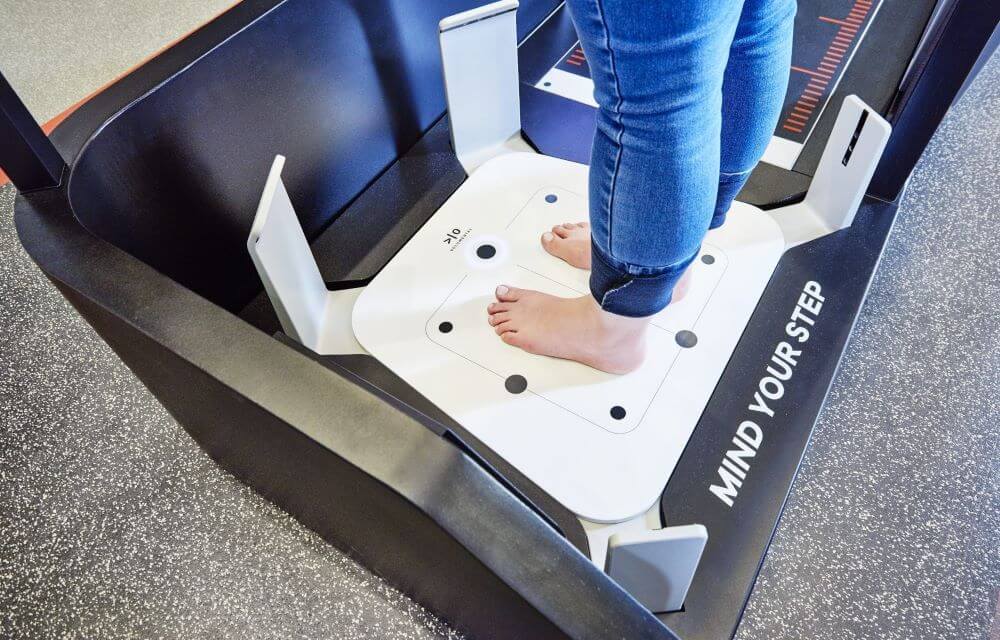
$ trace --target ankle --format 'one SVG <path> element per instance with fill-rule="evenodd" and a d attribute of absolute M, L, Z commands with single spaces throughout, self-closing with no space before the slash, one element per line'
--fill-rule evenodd
<path fill-rule="evenodd" d="M 588 296 L 590 311 L 602 333 L 610 337 L 621 339 L 628 339 L 643 335 L 652 318 L 647 317 L 637 318 L 615 314 L 601 308 L 592 296 Z"/>

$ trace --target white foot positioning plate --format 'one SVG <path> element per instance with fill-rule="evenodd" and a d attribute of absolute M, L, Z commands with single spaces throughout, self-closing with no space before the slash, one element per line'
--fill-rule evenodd
<path fill-rule="evenodd" d="M 498 157 L 482 165 L 363 291 L 353 310 L 353 330 L 364 348 L 578 516 L 597 522 L 618 522 L 645 512 L 660 495 L 784 249 L 783 237 L 775 221 L 752 206 L 736 203 L 724 228 L 710 232 L 694 265 L 691 292 L 654 318 L 646 363 L 637 371 L 620 377 L 571 362 L 529 354 L 501 342 L 488 323 L 486 308 L 501 283 L 567 297 L 588 294 L 588 274 L 546 254 L 539 244 L 539 235 L 557 223 L 587 219 L 587 166 L 539 155 L 516 153 Z"/>

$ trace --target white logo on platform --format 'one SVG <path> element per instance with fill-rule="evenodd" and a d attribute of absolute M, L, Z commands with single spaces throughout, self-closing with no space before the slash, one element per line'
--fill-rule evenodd
<path fill-rule="evenodd" d="M 451 246 L 450 251 L 454 251 L 457 246 L 468 236 L 472 229 L 466 229 L 463 233 L 462 229 L 455 228 L 448 232 L 443 240 L 444 244 Z"/>

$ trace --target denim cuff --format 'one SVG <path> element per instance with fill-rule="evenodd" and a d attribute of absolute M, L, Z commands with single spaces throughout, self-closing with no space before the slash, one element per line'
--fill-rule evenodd
<path fill-rule="evenodd" d="M 670 303 L 673 289 L 697 254 L 677 264 L 656 270 L 643 268 L 641 274 L 631 274 L 624 268 L 616 266 L 593 245 L 590 281 L 591 292 L 603 310 L 619 315 L 631 317 L 647 317 L 658 313 Z"/>
<path fill-rule="evenodd" d="M 724 211 L 722 212 L 716 212 L 713 216 L 709 226 L 709 230 L 712 230 L 722 226 L 725 223 L 728 211 Z"/>
<path fill-rule="evenodd" d="M 708 229 L 715 229 L 723 225 L 726 219 L 727 214 L 734 200 L 747 181 L 751 173 L 750 171 L 738 173 L 721 173 L 719 182 L 715 210 Z"/>

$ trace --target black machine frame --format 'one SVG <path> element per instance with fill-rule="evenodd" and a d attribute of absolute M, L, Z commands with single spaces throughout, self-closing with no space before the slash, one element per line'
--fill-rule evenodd
<path fill-rule="evenodd" d="M 886 111 L 895 130 L 853 226 L 785 253 L 664 492 L 660 503 L 664 525 L 704 523 L 711 535 L 683 611 L 654 617 L 586 558 L 586 539 L 576 518 L 372 359 L 364 356 L 315 357 L 282 335 L 260 288 L 226 300 L 179 281 L 187 274 L 136 256 L 137 249 L 116 243 L 84 213 L 92 190 L 130 188 L 101 182 L 85 164 L 111 123 L 184 76 L 205 57 L 266 20 L 277 30 L 288 23 L 270 14 L 296 0 L 246 0 L 94 97 L 53 132 L 50 146 L 5 82 L 1 82 L 0 163 L 17 184 L 16 223 L 21 242 L 46 275 L 189 433 L 223 467 L 460 630 L 475 638 L 724 638 L 735 632 L 809 439 L 893 224 L 906 180 L 945 113 L 994 39 L 1000 5 L 972 0 L 941 0 Z M 392 124 L 399 153 L 335 207 L 334 215 L 312 225 L 313 249 L 332 287 L 365 283 L 461 183 L 465 175 L 448 148 L 447 121 L 438 113 Z M 737 499 L 729 507 L 707 490 L 805 283 L 819 282 L 827 299 L 817 327 Z M 809 175 L 762 168 L 751 189 L 755 198 L 777 193 L 771 204 L 795 198 Z M 522 6 L 522 38 L 558 10 L 560 3 L 550 0 Z M 408 79 L 388 74 L 382 85 L 397 88 Z M 342 0 L 362 18 L 364 3 Z M 245 211 L 247 231 L 253 211 Z"/>

